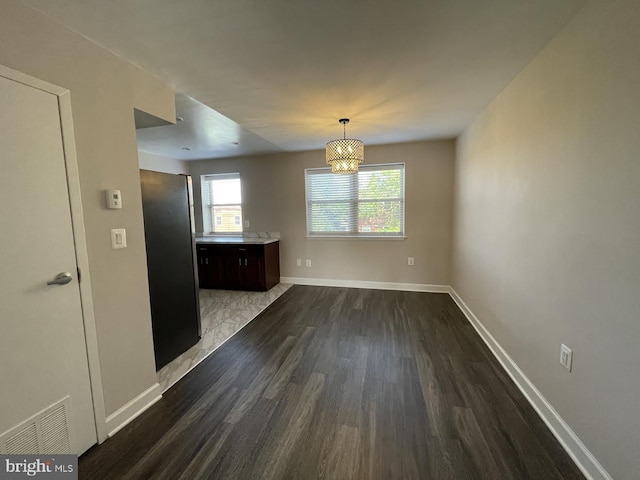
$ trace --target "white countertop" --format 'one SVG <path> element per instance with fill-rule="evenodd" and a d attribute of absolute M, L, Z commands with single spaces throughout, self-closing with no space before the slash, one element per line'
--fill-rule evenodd
<path fill-rule="evenodd" d="M 196 237 L 196 244 L 268 244 L 273 243 L 279 241 L 279 238 L 240 237 L 212 236 L 205 236 L 203 237 Z"/>

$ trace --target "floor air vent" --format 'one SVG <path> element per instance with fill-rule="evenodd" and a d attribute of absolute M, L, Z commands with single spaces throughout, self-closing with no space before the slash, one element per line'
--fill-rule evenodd
<path fill-rule="evenodd" d="M 69 417 L 70 411 L 69 404 L 70 396 L 65 398 L 28 419 L 0 436 L 0 453 L 5 454 L 68 454 L 72 453 L 70 432 L 71 432 Z"/>

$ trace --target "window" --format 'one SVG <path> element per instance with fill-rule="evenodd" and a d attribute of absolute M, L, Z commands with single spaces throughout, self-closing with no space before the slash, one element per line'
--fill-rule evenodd
<path fill-rule="evenodd" d="M 305 170 L 306 186 L 307 235 L 311 237 L 345 236 L 364 237 L 404 237 L 404 164 L 362 165 L 357 174 L 349 175 L 332 174 L 330 168 L 309 169 Z"/>
<path fill-rule="evenodd" d="M 204 231 L 208 233 L 219 233 L 242 232 L 242 207 L 241 182 L 239 173 L 230 173 L 228 174 L 221 174 L 203 175 L 201 178 L 201 185 L 203 212 Z"/>

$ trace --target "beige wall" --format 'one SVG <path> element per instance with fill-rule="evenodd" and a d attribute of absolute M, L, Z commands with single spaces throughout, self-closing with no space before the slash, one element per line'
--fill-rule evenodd
<path fill-rule="evenodd" d="M 197 229 L 202 231 L 201 206 L 199 188 L 201 174 L 240 172 L 243 192 L 243 217 L 252 224 L 248 231 L 276 231 L 281 233 L 281 276 L 291 277 L 449 285 L 454 148 L 454 141 L 439 141 L 373 146 L 367 146 L 365 152 L 367 164 L 406 162 L 406 240 L 328 240 L 306 239 L 305 185 L 304 168 L 324 167 L 324 150 L 227 159 L 190 162 L 190 172 L 193 177 Z M 312 260 L 312 267 L 296 267 L 296 258 Z M 415 256 L 415 267 L 407 266 L 407 256 Z"/>
<path fill-rule="evenodd" d="M 614 478 L 625 479 L 639 478 L 638 442 L 640 438 L 640 347 L 640 4 L 634 0 L 591 1 L 462 135 L 457 145 L 455 231 L 453 263 L 453 286 L 459 294 Z M 558 362 L 561 341 L 574 348 L 574 370 L 569 374 Z"/>
<path fill-rule="evenodd" d="M 138 150 L 138 160 L 139 168 L 141 169 L 159 172 L 175 174 L 188 174 L 188 167 L 185 161 L 159 155 Z"/>
<path fill-rule="evenodd" d="M 202 232 L 203 228 L 202 215 L 201 189 L 200 175 L 219 173 L 240 173 L 242 189 L 243 209 L 243 220 L 250 220 L 250 227 L 244 231 L 256 232 L 277 231 L 281 224 L 280 197 L 281 192 L 276 192 L 274 188 L 274 182 L 280 173 L 280 155 L 265 156 L 195 161 L 188 161 L 189 172 L 192 177 L 193 184 L 196 232 Z"/>
<path fill-rule="evenodd" d="M 174 95 L 169 86 L 15 0 L 3 0 L 0 4 L 0 63 L 12 68 L 70 90 L 71 97 L 90 266 L 101 369 L 107 415 L 121 407 L 156 382 L 152 339 L 136 140 L 133 113 L 134 107 L 167 120 L 175 119 Z M 120 188 L 123 196 L 123 209 L 114 211 L 105 209 L 103 189 Z M 127 228 L 128 249 L 112 250 L 110 244 L 110 228 Z"/>

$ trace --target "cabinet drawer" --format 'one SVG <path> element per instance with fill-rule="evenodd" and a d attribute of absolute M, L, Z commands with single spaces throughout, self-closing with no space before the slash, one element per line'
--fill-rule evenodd
<path fill-rule="evenodd" d="M 234 256 L 256 256 L 263 255 L 264 249 L 264 245 L 248 244 L 243 245 L 224 245 L 226 254 Z"/>

